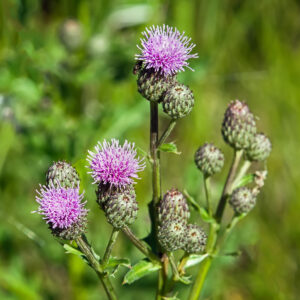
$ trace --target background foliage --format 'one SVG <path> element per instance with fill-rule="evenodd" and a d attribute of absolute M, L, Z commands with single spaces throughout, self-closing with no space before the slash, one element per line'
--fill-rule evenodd
<path fill-rule="evenodd" d="M 181 121 L 172 136 L 183 155 L 162 154 L 163 190 L 173 187 L 186 188 L 204 202 L 201 176 L 192 163 L 194 152 L 204 141 L 213 141 L 225 151 L 228 166 L 232 150 L 221 141 L 220 129 L 223 113 L 230 99 L 246 100 L 254 113 L 259 116 L 258 127 L 269 135 L 273 143 L 273 151 L 268 162 L 269 177 L 255 209 L 239 226 L 227 245 L 232 250 L 243 249 L 239 258 L 221 258 L 216 261 L 205 288 L 205 296 L 217 299 L 296 299 L 299 294 L 300 230 L 299 222 L 300 200 L 299 136 L 300 88 L 300 6 L 297 0 L 265 0 L 257 1 L 185 0 L 153 1 L 124 0 L 98 1 L 70 0 L 63 1 L 45 0 L 0 0 L 0 274 L 0 299 L 104 299 L 103 292 L 95 276 L 77 256 L 65 255 L 63 248 L 53 239 L 41 218 L 31 213 L 37 206 L 34 200 L 35 190 L 44 180 L 45 171 L 53 160 L 66 159 L 75 164 L 81 174 L 90 212 L 88 235 L 96 249 L 102 254 L 111 229 L 95 202 L 94 188 L 84 166 L 87 149 L 91 149 L 98 140 L 114 137 L 134 141 L 142 149 L 148 149 L 148 104 L 136 91 L 136 84 L 132 69 L 140 32 L 148 25 L 166 23 L 186 32 L 197 45 L 198 59 L 191 62 L 195 72 L 188 71 L 179 76 L 181 81 L 189 85 L 195 93 L 196 105 L 190 116 Z M 113 281 L 123 299 L 153 299 L 155 279 L 150 276 L 130 286 L 120 285 L 125 269 L 121 269 Z M 150 169 L 148 166 L 136 188 L 140 205 L 139 218 L 133 228 L 141 237 L 149 233 L 147 204 L 150 200 Z M 64 21 L 70 18 L 78 20 L 82 27 L 81 47 L 76 51 L 67 51 L 59 37 L 59 29 Z M 114 255 L 127 255 L 135 263 L 141 255 L 121 236 L 114 251 Z M 218 197 L 225 173 L 214 179 L 214 197 Z M 182 286 L 178 291 L 183 300 L 188 290 Z M 162 128 L 169 120 L 162 115 Z"/>

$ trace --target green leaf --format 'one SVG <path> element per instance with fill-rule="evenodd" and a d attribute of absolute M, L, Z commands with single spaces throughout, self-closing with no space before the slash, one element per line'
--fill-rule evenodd
<path fill-rule="evenodd" d="M 130 269 L 131 267 L 130 260 L 125 258 L 123 260 L 122 258 L 110 257 L 108 262 L 105 267 L 104 271 L 107 271 L 112 276 L 114 276 L 118 270 L 120 266 L 122 266 Z"/>
<path fill-rule="evenodd" d="M 249 174 L 245 175 L 238 183 L 237 182 L 234 188 L 235 190 L 235 188 L 239 188 L 249 184 L 253 182 L 255 177 L 255 175 L 253 174 Z"/>
<path fill-rule="evenodd" d="M 163 144 L 158 148 L 160 151 L 172 153 L 179 155 L 182 153 L 180 152 L 178 152 L 176 144 L 172 142 L 173 143 L 169 143 Z"/>
<path fill-rule="evenodd" d="M 137 280 L 141 279 L 141 278 L 150 274 L 160 269 L 162 267 L 161 266 L 148 261 L 142 260 L 141 261 L 134 265 L 131 270 L 127 272 L 124 278 L 123 283 L 124 284 L 130 284 Z"/>
<path fill-rule="evenodd" d="M 190 278 L 192 277 L 190 276 L 181 276 L 177 278 L 178 280 L 179 281 L 184 284 L 189 285 L 191 282 Z"/>
<path fill-rule="evenodd" d="M 83 256 L 84 258 L 84 253 L 83 253 L 79 250 L 75 248 L 68 244 L 63 244 L 64 249 L 65 249 L 67 254 L 73 254 L 78 256 L 82 258 Z"/>
<path fill-rule="evenodd" d="M 200 263 L 210 255 L 207 253 L 200 255 L 194 254 L 190 255 L 188 260 L 184 268 L 189 268 L 196 265 Z"/>

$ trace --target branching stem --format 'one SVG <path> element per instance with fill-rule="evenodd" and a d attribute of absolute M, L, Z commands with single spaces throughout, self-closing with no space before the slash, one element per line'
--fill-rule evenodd
<path fill-rule="evenodd" d="M 105 268 L 106 265 L 110 258 L 113 247 L 117 239 L 119 233 L 119 229 L 113 228 L 110 239 L 108 243 L 107 247 L 102 260 L 101 263 L 101 265 Z"/>
<path fill-rule="evenodd" d="M 91 267 L 92 267 L 98 276 L 104 288 L 106 293 L 109 300 L 117 300 L 117 297 L 114 291 L 114 289 L 107 274 L 104 273 L 102 267 L 97 259 L 94 254 L 85 236 L 81 236 L 75 240 L 79 248 L 84 254 Z"/>
<path fill-rule="evenodd" d="M 157 144 L 157 148 L 163 144 L 169 136 L 172 131 L 176 125 L 176 120 L 174 119 L 172 119 L 169 124 L 165 131 L 164 131 Z"/>

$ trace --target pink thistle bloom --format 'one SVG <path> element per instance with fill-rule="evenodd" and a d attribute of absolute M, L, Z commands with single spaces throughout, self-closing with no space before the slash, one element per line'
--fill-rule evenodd
<path fill-rule="evenodd" d="M 164 25 L 155 27 L 154 25 L 148 28 L 141 34 L 145 37 L 141 39 L 141 46 L 136 46 L 141 50 L 141 54 L 135 54 L 137 60 L 144 62 L 146 68 L 149 69 L 151 68 L 165 76 L 170 75 L 174 75 L 180 71 L 184 71 L 184 66 L 192 70 L 189 66 L 187 60 L 191 58 L 197 58 L 198 54 L 189 54 L 196 45 L 190 42 L 191 38 L 186 37 L 184 32 L 180 33 L 177 29 Z"/>
<path fill-rule="evenodd" d="M 133 179 L 139 179 L 137 173 L 145 169 L 145 163 L 143 158 L 136 157 L 137 153 L 134 147 L 134 143 L 125 142 L 123 146 L 119 145 L 119 141 L 113 138 L 109 143 L 105 139 L 101 145 L 100 141 L 95 147 L 95 152 L 90 151 L 87 159 L 90 165 L 88 166 L 92 171 L 89 172 L 93 178 L 95 183 L 109 184 L 111 186 L 119 188 L 123 188 L 131 184 L 135 183 Z"/>
<path fill-rule="evenodd" d="M 82 202 L 83 194 L 79 194 L 79 187 L 73 188 L 64 188 L 60 186 L 55 187 L 52 182 L 48 187 L 44 185 L 40 185 L 40 189 L 37 193 L 36 200 L 40 205 L 37 211 L 33 211 L 45 216 L 43 217 L 52 229 L 58 228 L 61 229 L 65 229 L 70 227 L 74 224 L 80 222 L 84 219 L 87 214 L 88 210 L 84 208 L 86 202 Z"/>

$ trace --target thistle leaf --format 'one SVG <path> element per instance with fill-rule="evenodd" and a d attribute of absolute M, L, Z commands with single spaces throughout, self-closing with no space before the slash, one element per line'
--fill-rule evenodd
<path fill-rule="evenodd" d="M 125 276 L 122 284 L 130 284 L 137 280 L 141 279 L 141 278 L 150 274 L 160 269 L 162 267 L 158 264 L 155 264 L 151 262 L 143 260 L 141 260 L 131 268 L 132 269 L 128 271 Z"/>

